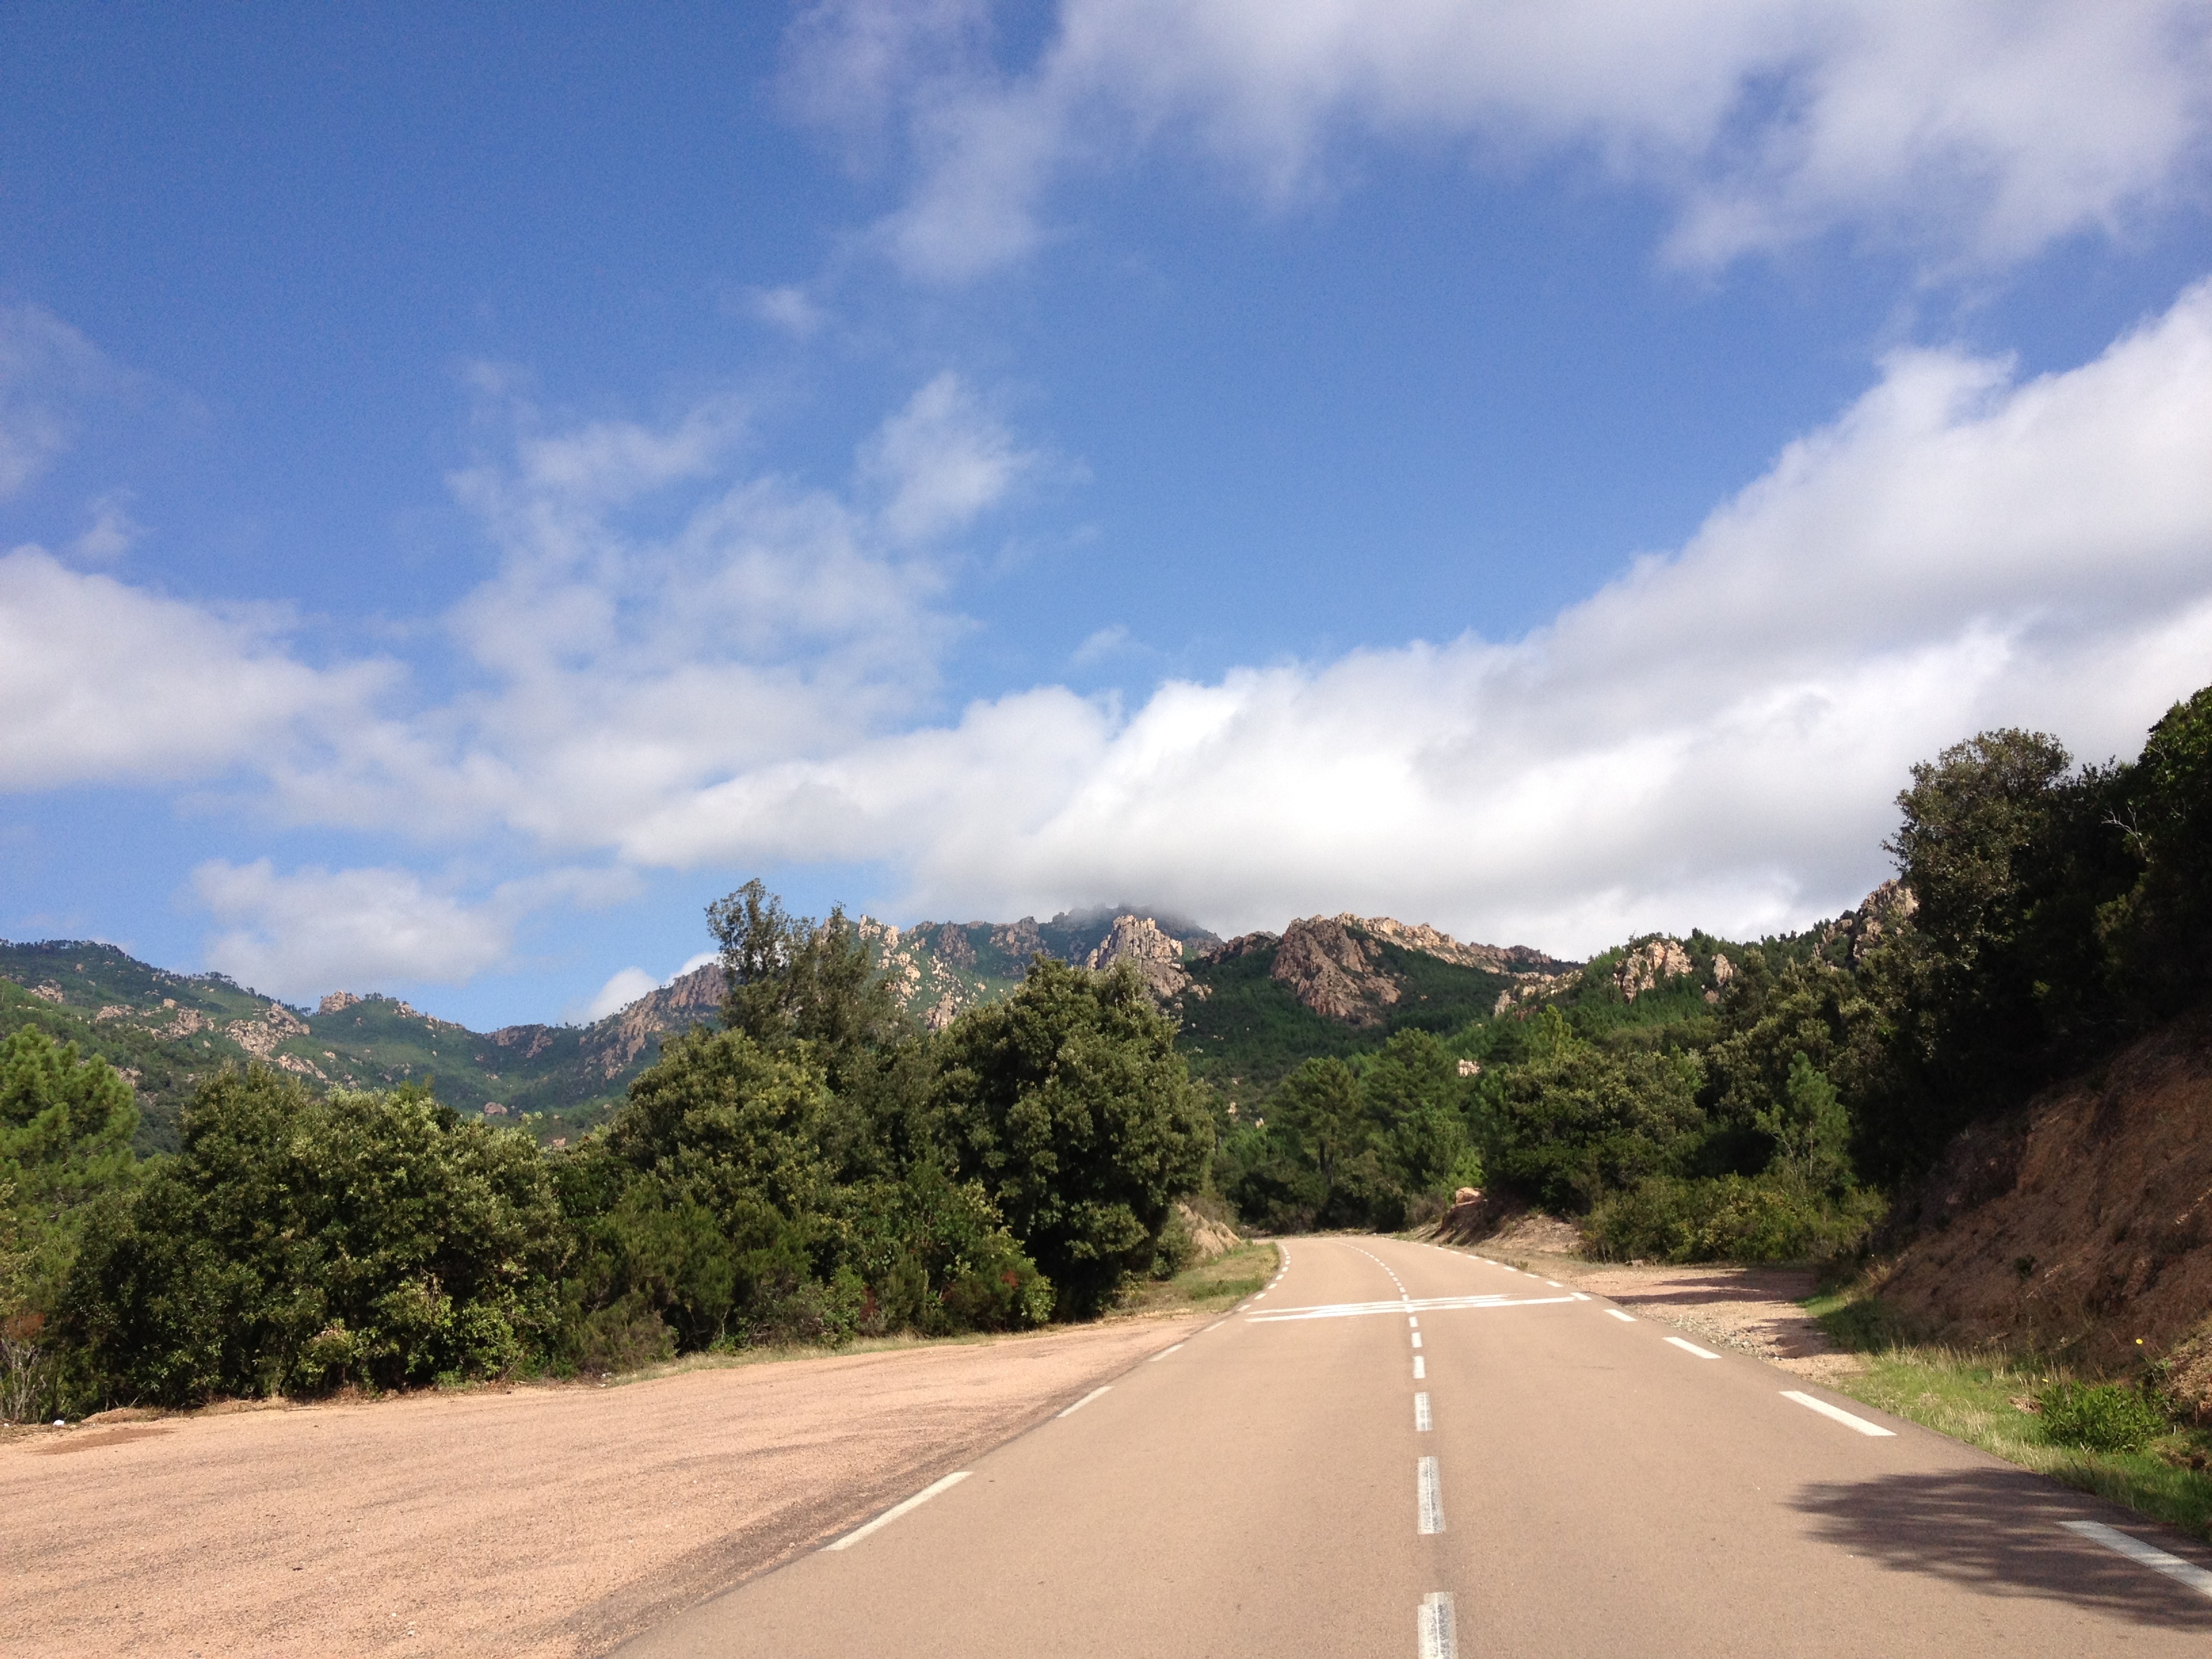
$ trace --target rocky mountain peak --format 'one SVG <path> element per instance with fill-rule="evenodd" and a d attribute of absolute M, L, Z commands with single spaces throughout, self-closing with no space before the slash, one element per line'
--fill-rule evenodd
<path fill-rule="evenodd" d="M 1181 993 L 1190 982 L 1183 968 L 1183 946 L 1149 918 L 1124 914 L 1114 919 L 1107 936 L 1089 955 L 1083 965 L 1092 970 L 1104 970 L 1122 961 L 1129 962 L 1156 998 L 1163 1000 Z"/>

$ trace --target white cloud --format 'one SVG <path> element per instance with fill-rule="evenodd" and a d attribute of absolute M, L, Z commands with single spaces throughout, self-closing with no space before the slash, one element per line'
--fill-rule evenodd
<path fill-rule="evenodd" d="M 910 874 L 910 911 L 1007 915 L 1137 893 L 1237 928 L 1335 908 L 1395 911 L 1486 937 L 1590 951 L 1640 927 L 1705 926 L 1751 933 L 1833 911 L 1883 873 L 1878 848 L 1910 763 L 1987 725 L 2025 723 L 2054 729 L 2089 757 L 2130 750 L 2165 703 L 2212 678 L 2212 311 L 2209 285 L 2080 369 L 2015 384 L 2003 365 L 1936 351 L 1899 355 L 1877 386 L 1829 428 L 1795 444 L 1673 556 L 1652 557 L 1545 629 L 1509 645 L 1469 638 L 1165 685 L 1133 714 L 1049 687 L 975 705 L 956 726 L 878 738 L 844 753 L 757 769 L 631 823 L 621 849 L 638 863 L 886 859 Z"/>
<path fill-rule="evenodd" d="M 591 1024 L 617 1012 L 659 988 L 661 983 L 639 967 L 632 966 L 617 970 L 576 1012 L 580 1023 Z"/>
<path fill-rule="evenodd" d="M 685 975 L 719 960 L 718 952 L 708 950 L 691 956 L 672 974 L 658 980 L 635 964 L 618 970 L 591 997 L 571 1008 L 568 1017 L 581 1023 L 592 1023 L 622 1009 L 657 989 L 665 988 Z"/>
<path fill-rule="evenodd" d="M 757 319 L 800 339 L 809 338 L 830 321 L 830 313 L 801 287 L 790 285 L 748 290 L 745 310 Z"/>
<path fill-rule="evenodd" d="M 120 380 L 112 366 L 82 334 L 40 307 L 0 307 L 0 501 L 18 494 L 67 448 L 77 428 L 82 404 L 99 389 Z"/>
<path fill-rule="evenodd" d="M 1679 205 L 1674 253 L 1705 264 L 1840 228 L 1910 247 L 1930 263 L 2011 261 L 2078 231 L 2104 231 L 2202 191 L 2212 105 L 2212 9 L 2188 0 L 1662 0 L 1632 7 L 1578 0 L 1538 6 L 1469 0 L 1061 0 L 1049 40 L 1027 70 L 1001 69 L 969 7 L 936 9 L 920 25 L 889 0 L 817 6 L 791 33 L 787 69 L 799 112 L 879 150 L 887 112 L 899 112 L 915 177 L 906 204 L 884 228 L 894 252 L 916 275 L 958 281 L 1018 259 L 1036 245 L 1051 184 L 1065 173 L 1121 164 L 1150 143 L 1182 145 L 1217 159 L 1278 204 L 1328 185 L 1346 137 L 1464 144 L 1486 164 L 1511 166 L 1552 153 L 1584 155 L 1611 177 L 1659 188 Z"/>
<path fill-rule="evenodd" d="M 210 964 L 264 991 L 298 1000 L 337 988 L 364 991 L 388 982 L 464 983 L 478 975 L 512 963 L 518 926 L 533 914 L 561 902 L 593 908 L 635 895 L 635 879 L 621 871 L 555 870 L 501 884 L 475 902 L 403 868 L 303 869 L 283 874 L 264 858 L 242 866 L 219 860 L 204 862 L 192 872 L 193 896 L 219 926 L 205 948 Z"/>
<path fill-rule="evenodd" d="M 368 662 L 320 672 L 288 654 L 281 617 L 253 610 L 225 616 L 99 574 L 72 572 L 40 549 L 26 546 L 0 556 L 0 788 L 43 788 L 87 781 L 191 779 L 224 773 L 242 765 L 273 765 L 319 732 L 343 732 L 362 721 L 370 700 L 395 678 L 392 666 Z"/>
<path fill-rule="evenodd" d="M 892 534 L 903 542 L 927 541 L 963 528 L 1003 500 L 1018 478 L 1036 466 L 1036 456 L 1019 448 L 1005 427 L 982 408 L 957 375 L 947 371 L 922 386 L 899 413 L 889 419 L 862 453 L 862 472 L 885 493 L 881 518 Z"/>
<path fill-rule="evenodd" d="M 145 530 L 129 515 L 127 492 L 112 492 L 95 498 L 89 505 L 92 523 L 70 544 L 70 550 L 76 558 L 90 562 L 109 562 L 123 557 L 143 534 Z"/>
<path fill-rule="evenodd" d="M 1131 647 L 1131 635 L 1125 624 L 1115 623 L 1095 630 L 1082 641 L 1071 654 L 1071 659 L 1076 665 L 1091 665 L 1123 652 Z"/>

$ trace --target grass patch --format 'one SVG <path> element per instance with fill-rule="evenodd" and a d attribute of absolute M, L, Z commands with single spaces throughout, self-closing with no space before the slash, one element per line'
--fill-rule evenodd
<path fill-rule="evenodd" d="M 1218 1311 L 1262 1289 L 1279 1262 L 1278 1248 L 1269 1242 L 1244 1244 L 1189 1267 L 1166 1281 L 1147 1281 L 1134 1287 L 1115 1310 L 1123 1315 Z"/>
<path fill-rule="evenodd" d="M 1863 1371 L 1825 1380 L 1827 1387 L 2081 1490 L 2118 1503 L 2200 1538 L 2212 1538 L 2212 1432 L 2160 1419 L 2157 1431 L 2140 1451 L 2108 1452 L 2052 1443 L 2044 1413 L 2029 1408 L 2046 1396 L 2056 1405 L 2079 1396 L 2078 1379 L 2040 1358 L 1912 1341 L 1895 1316 L 1875 1297 L 1847 1290 L 1808 1298 L 1804 1304 L 1839 1346 L 1861 1355 Z"/>

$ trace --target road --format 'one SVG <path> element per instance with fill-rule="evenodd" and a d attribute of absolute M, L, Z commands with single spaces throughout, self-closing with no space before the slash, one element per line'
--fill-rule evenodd
<path fill-rule="evenodd" d="M 991 1451 L 919 1504 L 666 1622 L 621 1650 L 624 1659 L 835 1656 L 1875 1656 L 2203 1655 L 2212 1643 L 2212 1598 L 2170 1575 L 2212 1566 L 2212 1555 L 2136 1517 L 1740 1355 L 1701 1352 L 1673 1328 L 1479 1256 L 1398 1240 L 1333 1237 L 1290 1241 L 1277 1281 L 1232 1316 L 1139 1364 L 1066 1413 Z M 2137 1540 L 2167 1553 L 2165 1571 L 2115 1552 Z"/>

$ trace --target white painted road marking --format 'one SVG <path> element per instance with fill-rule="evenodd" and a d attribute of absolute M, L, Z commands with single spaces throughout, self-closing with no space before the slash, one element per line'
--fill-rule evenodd
<path fill-rule="evenodd" d="M 1588 1294 L 1577 1291 L 1573 1294 L 1572 1300 L 1586 1302 L 1592 1299 Z"/>
<path fill-rule="evenodd" d="M 1423 1357 L 1417 1354 L 1413 1360 L 1413 1376 L 1415 1380 L 1425 1380 L 1425 1362 Z"/>
<path fill-rule="evenodd" d="M 1111 1385 L 1104 1385 L 1092 1391 L 1058 1413 L 1058 1417 L 1064 1418 L 1072 1414 L 1091 1403 L 1110 1389 Z"/>
<path fill-rule="evenodd" d="M 1152 1357 L 1152 1362 L 1156 1363 L 1170 1356 L 1186 1345 L 1182 1342 L 1179 1342 Z"/>
<path fill-rule="evenodd" d="M 1894 1431 L 1884 1428 L 1802 1391 L 1782 1390 L 1782 1396 L 1869 1437 L 1894 1437 Z"/>
<path fill-rule="evenodd" d="M 1716 1352 L 1701 1347 L 1681 1338 L 1670 1336 L 1664 1339 L 1666 1342 L 1698 1358 L 1705 1359 L 1717 1359 L 1721 1357 Z"/>
<path fill-rule="evenodd" d="M 1565 1288 L 1557 1281 L 1546 1280 L 1545 1282 L 1553 1288 Z"/>
<path fill-rule="evenodd" d="M 1430 1396 L 1426 1392 L 1417 1392 L 1414 1396 L 1414 1421 L 1417 1432 L 1427 1432 L 1432 1429 L 1432 1420 Z"/>
<path fill-rule="evenodd" d="M 1433 1592 L 1425 1597 L 1418 1610 L 1418 1659 L 1456 1659 L 1454 1599 L 1449 1592 Z"/>
<path fill-rule="evenodd" d="M 1632 1316 L 1617 1309 L 1609 1308 L 1605 1310 L 1609 1316 L 1625 1322 L 1637 1322 Z"/>
<path fill-rule="evenodd" d="M 1419 1331 L 1412 1334 L 1411 1340 L 1413 1347 L 1417 1350 L 1422 1347 L 1422 1338 Z"/>
<path fill-rule="evenodd" d="M 877 1517 L 825 1547 L 829 1550 L 837 1551 L 848 1548 L 886 1525 L 968 1478 L 969 1472 L 962 1471 L 949 1474 L 922 1491 L 900 1503 Z"/>
<path fill-rule="evenodd" d="M 1408 1315 L 1408 1320 L 1409 1328 L 1419 1329 L 1419 1317 Z"/>
<path fill-rule="evenodd" d="M 1422 1535 L 1437 1534 L 1446 1530 L 1441 1500 L 1439 1464 L 1435 1456 L 1419 1458 L 1417 1468 L 1417 1499 L 1419 1531 Z"/>
<path fill-rule="evenodd" d="M 2212 1598 L 2212 1572 L 2099 1522 L 2070 1521 L 2059 1523 L 2066 1529 L 2172 1578 L 2203 1595 Z"/>

